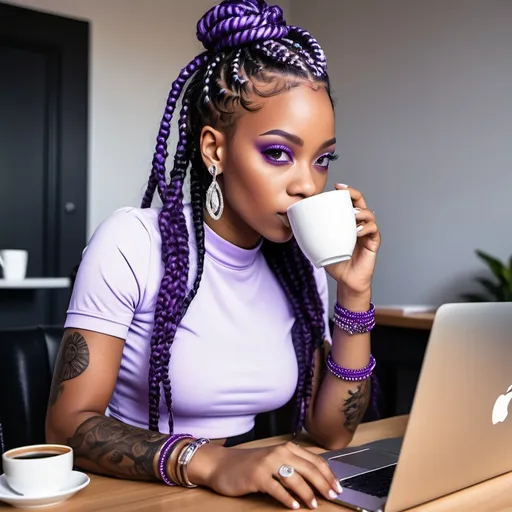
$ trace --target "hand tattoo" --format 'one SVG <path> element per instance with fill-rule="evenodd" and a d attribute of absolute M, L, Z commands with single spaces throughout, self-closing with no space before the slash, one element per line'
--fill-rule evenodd
<path fill-rule="evenodd" d="M 159 480 L 154 468 L 155 458 L 165 440 L 169 436 L 162 434 L 142 429 L 125 424 L 113 418 L 102 416 L 94 416 L 81 424 L 67 444 L 73 448 L 77 464 L 85 469 L 106 475 L 139 480 Z"/>
<path fill-rule="evenodd" d="M 50 406 L 54 405 L 64 390 L 64 386 L 63 382 L 77 377 L 83 373 L 87 368 L 89 364 L 89 352 L 87 344 L 83 336 L 76 331 L 67 335 L 62 342 L 54 371 L 53 379 L 50 392 L 49 401 Z"/>
<path fill-rule="evenodd" d="M 369 379 L 358 383 L 356 390 L 348 389 L 349 396 L 345 401 L 342 411 L 345 416 L 345 420 L 344 425 L 347 430 L 354 433 L 362 418 L 368 405 L 370 397 L 370 389 L 371 387 Z"/>

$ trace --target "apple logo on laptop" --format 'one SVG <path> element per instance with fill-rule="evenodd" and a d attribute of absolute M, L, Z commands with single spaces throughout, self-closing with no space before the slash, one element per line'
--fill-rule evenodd
<path fill-rule="evenodd" d="M 507 418 L 508 414 L 508 406 L 512 398 L 512 384 L 507 390 L 506 394 L 501 394 L 497 399 L 494 405 L 492 413 L 492 421 L 493 425 L 502 422 Z"/>

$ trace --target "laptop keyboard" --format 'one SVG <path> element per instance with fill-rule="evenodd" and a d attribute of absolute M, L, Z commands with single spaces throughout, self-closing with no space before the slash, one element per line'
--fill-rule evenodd
<path fill-rule="evenodd" d="M 375 497 L 382 498 L 388 496 L 396 464 L 343 480 L 340 482 L 343 488 L 355 490 Z"/>

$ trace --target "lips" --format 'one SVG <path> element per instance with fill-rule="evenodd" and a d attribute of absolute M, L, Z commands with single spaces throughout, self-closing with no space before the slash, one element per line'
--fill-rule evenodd
<path fill-rule="evenodd" d="M 283 223 L 286 227 L 290 228 L 290 225 L 289 220 L 287 214 L 285 214 L 279 213 L 278 216 Z"/>

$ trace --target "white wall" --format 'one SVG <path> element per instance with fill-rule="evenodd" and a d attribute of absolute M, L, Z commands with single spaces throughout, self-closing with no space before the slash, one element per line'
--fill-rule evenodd
<path fill-rule="evenodd" d="M 90 235 L 97 225 L 116 208 L 126 205 L 139 205 L 150 168 L 156 134 L 170 86 L 182 67 L 201 51 L 200 43 L 196 40 L 195 29 L 197 21 L 205 11 L 215 4 L 215 0 L 195 0 L 186 2 L 174 0 L 10 0 L 13 4 L 86 20 L 91 23 L 90 67 L 90 92 L 88 234 Z"/>
<path fill-rule="evenodd" d="M 89 237 L 99 223 L 115 209 L 127 205 L 139 206 L 151 165 L 154 143 L 170 85 L 180 71 L 202 48 L 196 37 L 196 23 L 207 10 L 218 2 L 214 0 L 196 0 L 185 2 L 178 0 L 7 0 L 12 4 L 89 21 L 91 25 L 90 68 L 90 98 L 88 204 L 88 220 L 87 231 Z M 288 13 L 291 0 L 280 0 L 279 4 Z"/>
<path fill-rule="evenodd" d="M 362 190 L 378 217 L 383 239 L 374 286 L 374 298 L 377 303 L 438 303 L 457 299 L 459 293 L 472 287 L 472 276 L 485 269 L 473 254 L 477 247 L 503 258 L 512 254 L 512 85 L 512 2 L 500 0 L 421 0 L 294 0 L 291 21 L 310 30 L 325 49 L 336 100 L 338 150 L 341 158 L 333 165 L 330 180 L 348 183 Z"/>
<path fill-rule="evenodd" d="M 379 303 L 437 303 L 457 298 L 458 293 L 472 286 L 471 277 L 483 268 L 472 253 L 477 246 L 503 258 L 512 252 L 509 222 L 512 212 L 511 192 L 512 186 L 512 60 L 512 3 L 501 0 L 315 0 L 280 0 L 289 21 L 308 28 L 326 49 L 337 105 L 337 133 L 341 158 L 333 165 L 330 182 L 345 181 L 362 190 L 376 213 L 384 236 L 374 286 L 374 299 Z M 195 38 L 196 21 L 216 0 L 86 0 L 11 0 L 12 3 L 91 21 L 89 202 L 88 234 L 115 209 L 124 205 L 138 205 L 147 179 L 158 125 L 170 84 L 184 64 L 201 50 Z"/>
<path fill-rule="evenodd" d="M 88 220 L 87 231 L 89 237 L 99 223 L 115 209 L 127 205 L 139 206 L 151 165 L 154 143 L 170 86 L 183 66 L 202 50 L 195 34 L 197 20 L 217 1 L 213 0 L 196 0 L 185 2 L 177 0 L 9 0 L 13 4 L 89 21 L 91 25 L 90 70 L 90 99 L 88 203 Z M 284 0 L 278 3 L 287 11 L 292 0 Z"/>

